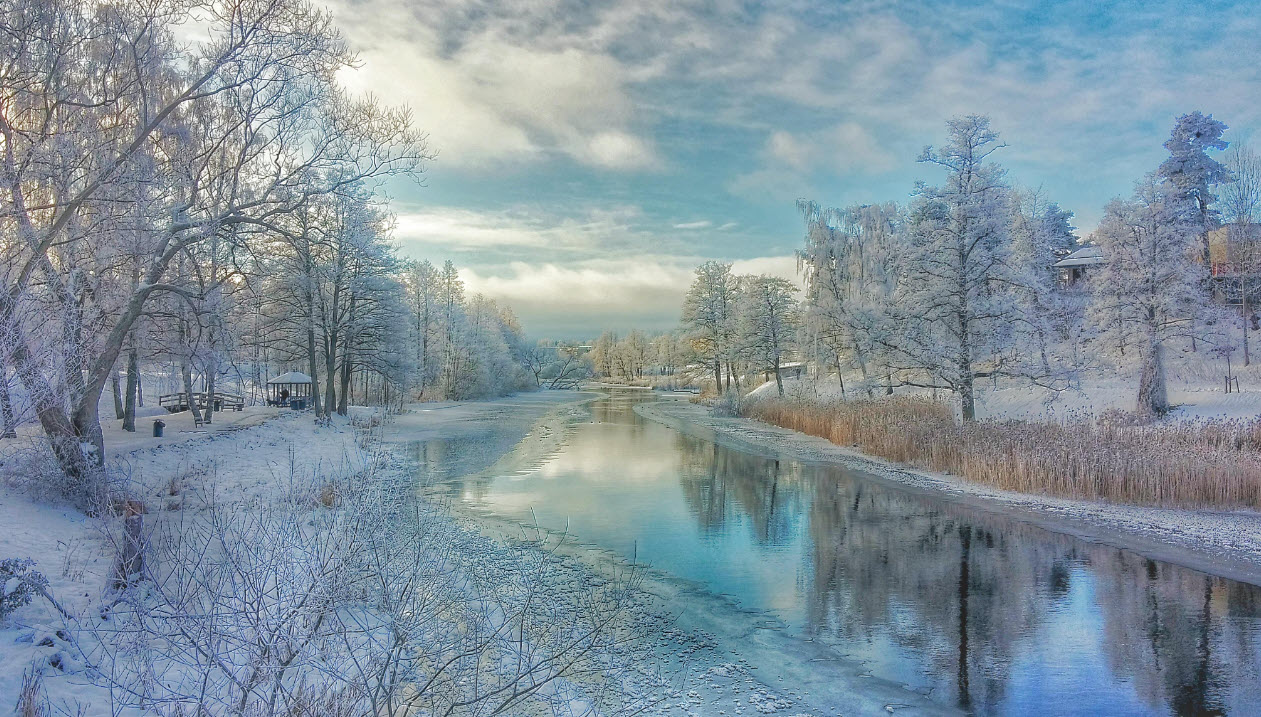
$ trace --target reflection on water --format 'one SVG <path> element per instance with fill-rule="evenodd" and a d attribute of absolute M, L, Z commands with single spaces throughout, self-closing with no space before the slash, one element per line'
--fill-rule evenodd
<path fill-rule="evenodd" d="M 774 613 L 799 634 L 825 639 L 843 653 L 867 663 L 872 674 L 916 687 L 940 702 L 982 714 L 1259 714 L 1261 705 L 1261 589 L 1083 541 L 841 470 L 762 458 L 679 433 L 634 415 L 631 404 L 654 397 L 626 391 L 590 404 L 590 423 L 579 425 L 563 450 L 537 469 L 518 475 L 452 481 L 442 487 L 451 497 L 506 516 L 536 519 L 546 527 L 567 528 L 581 539 L 621 553 L 735 599 L 746 608 Z M 417 445 L 417 455 L 440 467 L 443 453 L 460 447 L 429 442 Z"/>

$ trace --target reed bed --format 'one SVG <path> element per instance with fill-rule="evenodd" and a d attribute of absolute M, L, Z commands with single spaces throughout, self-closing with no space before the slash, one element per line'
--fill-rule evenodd
<path fill-rule="evenodd" d="M 928 470 L 949 473 L 983 485 L 1026 493 L 1154 506 L 1208 508 L 1261 508 L 1261 420 L 1222 420 L 1141 425 L 1074 419 L 1055 424 L 1017 421 L 957 423 L 950 406 L 923 398 L 892 397 L 878 400 L 845 402 L 795 399 L 770 399 L 747 402 L 741 408 L 743 415 L 819 437 L 876 456 Z"/>

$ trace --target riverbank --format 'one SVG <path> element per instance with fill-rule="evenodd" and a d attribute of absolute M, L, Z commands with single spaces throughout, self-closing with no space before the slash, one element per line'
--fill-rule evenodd
<path fill-rule="evenodd" d="M 402 623 L 403 634 L 424 635 L 420 660 L 437 659 L 423 650 L 467 651 L 471 659 L 445 665 L 430 708 L 452 701 L 495 700 L 493 688 L 514 694 L 513 680 L 541 681 L 550 687 L 508 713 L 547 713 L 573 705 L 614 705 L 610 712 L 642 710 L 670 696 L 669 685 L 658 671 L 640 668 L 639 652 L 625 637 L 658 629 L 669 620 L 643 611 L 625 581 L 592 582 L 577 564 L 554 558 L 547 543 L 488 539 L 476 526 L 416 498 L 415 464 L 401 447 L 413 438 L 438 435 L 467 440 L 466 448 L 445 457 L 440 464 L 456 475 L 490 466 L 537 428 L 542 415 L 560 416 L 591 395 L 543 392 L 484 402 L 419 404 L 391 417 L 363 407 L 319 424 L 307 413 L 263 410 L 246 425 L 186 435 L 168 443 L 110 447 L 109 472 L 143 514 L 146 589 L 120 592 L 115 588 L 123 525 L 122 517 L 86 515 L 31 487 L 37 459 L 6 461 L 0 486 L 0 558 L 32 558 L 56 604 L 38 595 L 0 622 L 0 706 L 17 706 L 24 690 L 35 696 L 34 713 L 110 714 L 140 698 L 150 707 L 197 704 L 215 713 L 248 692 L 263 705 L 316 699 L 302 708 L 354 710 L 352 702 L 400 656 L 370 638 L 379 625 Z M 532 663 L 513 656 L 523 648 L 534 656 L 574 654 L 571 670 L 558 675 L 558 659 Z M 371 586 L 413 586 L 383 601 L 356 598 Z M 200 604 L 210 620 L 189 632 L 181 605 Z M 283 676 L 306 685 L 278 701 L 267 693 Z M 497 614 L 519 621 L 512 640 L 500 640 Z M 24 583 L 0 581 L 6 598 Z M 227 568 L 235 578 L 225 583 L 212 578 Z M 529 445 L 546 452 L 547 440 L 536 437 Z M 274 674 L 275 678 L 252 683 L 247 675 Z M 621 681 L 637 689 L 616 692 Z"/>
<path fill-rule="evenodd" d="M 477 408 L 469 405 L 467 417 L 429 415 L 424 430 L 413 418 L 407 430 L 392 429 L 387 438 L 415 461 L 433 500 L 443 502 L 457 521 L 501 544 L 533 544 L 541 533 L 550 536 L 549 549 L 573 585 L 635 577 L 635 596 L 627 610 L 644 629 L 639 636 L 638 652 L 663 685 L 647 714 L 679 716 L 764 714 L 797 717 L 812 715 L 883 715 L 893 713 L 913 715 L 950 715 L 959 713 L 906 686 L 871 675 L 869 664 L 845 654 L 823 640 L 802 639 L 772 614 L 749 609 L 730 598 L 647 565 L 635 564 L 607 548 L 581 541 L 585 536 L 538 529 L 529 522 L 475 508 L 464 493 L 452 495 L 450 485 L 474 486 L 495 477 L 524 475 L 539 468 L 567 443 L 577 421 L 591 422 L 585 405 L 601 394 L 567 394 L 571 399 L 541 412 L 532 394 Z M 464 451 L 469 439 L 486 445 L 500 434 L 520 436 L 515 445 L 480 470 L 470 470 L 496 452 L 479 449 L 479 457 L 462 464 L 462 471 L 449 471 L 443 456 Z M 652 688 L 640 679 L 625 683 L 638 696 Z M 519 412 L 505 416 L 502 411 L 511 407 Z"/>
<path fill-rule="evenodd" d="M 787 664 L 779 664 L 788 637 L 762 615 L 575 540 L 490 516 L 456 511 L 422 499 L 425 548 L 417 556 L 440 556 L 442 569 L 426 577 L 427 594 L 448 589 L 443 615 L 474 610 L 448 632 L 428 614 L 425 630 L 458 641 L 491 600 L 509 615 L 544 609 L 547 619 L 532 624 L 534 630 L 566 630 L 616 612 L 615 627 L 580 669 L 555 680 L 541 703 L 507 711 L 512 715 L 595 707 L 608 714 L 705 715 L 777 714 L 789 717 L 826 714 L 951 713 L 898 685 L 871 678 L 858 663 L 833 685 L 815 674 L 817 661 L 836 659 L 823 644 L 808 644 Z M 169 443 L 121 446 L 111 452 L 111 470 L 126 475 L 132 493 L 146 503 L 145 525 L 163 544 L 211 525 L 228 525 L 250 554 L 274 548 L 273 532 L 293 544 L 334 551 L 354 541 L 326 537 L 346 526 L 333 516 L 348 510 L 380 526 L 377 513 L 417 486 L 472 474 L 511 475 L 537 467 L 562 446 L 575 419 L 598 393 L 539 392 L 482 402 L 415 404 L 402 415 L 383 417 L 368 409 L 352 409 L 352 416 L 317 426 L 306 413 L 265 412 L 232 430 L 183 435 Z M 125 624 L 122 605 L 111 622 L 100 617 L 118 595 L 110 589 L 121 520 L 86 516 L 57 502 L 33 497 L 10 483 L 0 488 L 0 557 L 32 557 L 67 615 L 39 597 L 13 613 L 0 631 L 0 705 L 16 705 L 28 674 L 40 674 L 39 699 L 44 706 L 86 715 L 104 714 L 123 692 L 92 666 L 130 657 L 114 648 L 111 633 Z M 169 659 L 193 647 L 158 629 L 140 658 L 167 671 L 164 686 L 146 697 L 152 705 L 174 699 L 180 684 L 195 682 L 191 666 L 171 667 Z M 511 674 L 475 667 L 459 684 L 511 680 Z M 232 615 L 234 594 L 209 595 L 219 614 Z M 450 598 L 472 587 L 480 597 L 466 605 Z M 155 547 L 154 566 L 175 558 L 164 547 Z M 207 684 L 231 688 L 223 674 L 211 674 Z M 323 652 L 304 668 L 322 674 Z M 121 678 L 142 664 L 126 662 L 116 672 Z M 337 650 L 322 637 L 312 643 Z"/>
<path fill-rule="evenodd" d="M 948 500 L 999 513 L 1054 531 L 1130 550 L 1145 556 L 1227 578 L 1261 586 L 1261 514 L 1250 511 L 1209 511 L 1135 507 L 1088 501 L 1059 499 L 1015 493 L 970 484 L 954 476 L 910 469 L 833 444 L 826 440 L 749 419 L 712 416 L 707 407 L 678 399 L 635 406 L 636 413 L 680 431 L 763 455 L 812 463 L 834 464 L 914 490 L 933 492 Z"/>

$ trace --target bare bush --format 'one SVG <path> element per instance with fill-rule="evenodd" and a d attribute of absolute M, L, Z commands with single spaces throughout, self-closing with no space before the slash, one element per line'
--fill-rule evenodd
<path fill-rule="evenodd" d="M 224 503 L 205 493 L 195 509 L 156 515 L 147 535 L 143 580 L 119 592 L 104 619 L 81 622 L 75 643 L 96 681 L 109 690 L 115 703 L 181 713 L 382 715 L 427 714 L 489 715 L 522 710 L 562 713 L 577 696 L 604 715 L 642 708 L 614 686 L 632 663 L 623 650 L 640 638 L 622 613 L 636 582 L 633 573 L 584 587 L 558 573 L 553 540 L 503 546 L 455 525 L 450 518 L 414 496 L 414 485 L 405 474 L 389 478 L 378 460 L 348 480 L 332 480 L 316 475 L 290 479 L 308 484 L 306 501 L 289 500 Z M 314 509 L 309 498 L 325 486 L 336 499 Z"/>
<path fill-rule="evenodd" d="M 922 398 L 894 397 L 883 399 L 846 402 L 765 400 L 746 404 L 743 415 L 823 438 L 879 457 L 925 469 L 950 473 L 984 485 L 1020 492 L 1158 506 L 1234 508 L 1261 508 L 1261 419 L 1140 424 L 1127 420 L 1090 421 L 1076 418 L 1060 423 L 989 421 L 957 423 L 949 406 Z"/>

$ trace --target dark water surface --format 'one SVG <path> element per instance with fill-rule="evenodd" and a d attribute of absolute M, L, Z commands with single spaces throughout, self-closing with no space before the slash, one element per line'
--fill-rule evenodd
<path fill-rule="evenodd" d="M 840 469 L 768 459 L 685 435 L 635 415 L 634 402 L 658 399 L 647 392 L 615 391 L 591 404 L 562 449 L 537 468 L 514 475 L 461 480 L 439 474 L 451 498 L 498 515 L 537 522 L 624 555 L 738 601 L 743 607 L 772 613 L 800 637 L 818 636 L 867 666 L 873 675 L 913 687 L 937 702 L 981 714 L 1261 714 L 1261 589 L 1053 532 Z M 423 465 L 436 466 L 457 446 L 431 440 L 415 446 Z"/>

